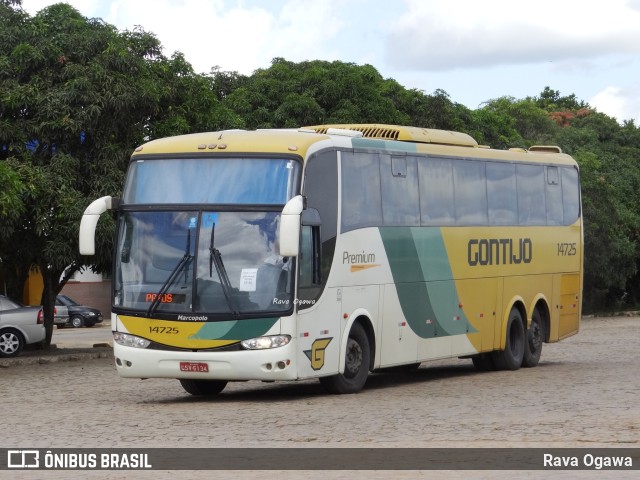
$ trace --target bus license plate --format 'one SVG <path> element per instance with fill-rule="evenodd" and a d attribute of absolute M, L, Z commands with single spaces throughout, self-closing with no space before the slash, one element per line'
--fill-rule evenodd
<path fill-rule="evenodd" d="M 205 373 L 209 372 L 208 365 L 207 363 L 199 362 L 180 362 L 180 371 L 185 372 L 200 372 Z"/>

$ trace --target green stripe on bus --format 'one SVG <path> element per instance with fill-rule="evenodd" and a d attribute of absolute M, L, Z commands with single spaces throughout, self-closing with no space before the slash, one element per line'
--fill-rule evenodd
<path fill-rule="evenodd" d="M 436 227 L 381 227 L 379 229 L 390 267 L 401 307 L 408 324 L 417 335 L 424 338 L 462 334 L 476 331 L 458 306 L 458 296 L 440 228 Z"/>
<path fill-rule="evenodd" d="M 206 322 L 203 326 L 191 339 L 222 340 L 243 340 L 256 337 L 263 335 L 277 322 L 278 318 L 260 318 L 256 319 L 234 320 L 215 322 Z"/>
<path fill-rule="evenodd" d="M 414 153 L 417 152 L 416 143 L 375 139 L 355 137 L 352 140 L 352 144 L 354 148 L 369 149 L 392 151 L 401 151 Z"/>

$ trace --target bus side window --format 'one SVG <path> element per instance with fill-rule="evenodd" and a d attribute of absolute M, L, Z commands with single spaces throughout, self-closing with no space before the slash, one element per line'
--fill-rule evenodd
<path fill-rule="evenodd" d="M 316 209 L 310 208 L 302 212 L 301 221 L 300 270 L 300 275 L 301 285 L 320 285 L 322 282 L 321 267 L 320 263 L 321 253 L 320 227 L 322 223 L 319 213 Z"/>
<path fill-rule="evenodd" d="M 320 226 L 301 225 L 301 237 L 299 258 L 299 289 L 298 294 L 300 300 L 314 300 L 320 293 L 322 286 L 322 275 L 320 261 L 321 257 Z M 308 305 L 304 304 L 300 304 L 299 308 L 304 308 L 303 305 L 310 306 L 313 302 Z"/>
<path fill-rule="evenodd" d="M 560 185 L 558 167 L 554 166 L 547 166 L 546 169 L 547 181 L 545 185 L 546 208 L 547 214 L 547 225 L 563 225 L 563 208 L 562 189 Z"/>
<path fill-rule="evenodd" d="M 544 166 L 540 165 L 518 164 L 516 167 L 516 178 L 518 198 L 518 216 L 520 225 L 547 225 L 547 216 L 545 192 Z"/>
<path fill-rule="evenodd" d="M 564 213 L 563 217 L 565 225 L 569 225 L 575 222 L 579 218 L 580 212 L 580 193 L 578 171 L 574 168 L 565 168 L 567 167 L 561 169 L 563 203 Z"/>
<path fill-rule="evenodd" d="M 299 273 L 300 287 L 307 287 L 313 285 L 313 255 L 313 227 L 309 226 L 302 226 L 301 231 L 301 237 L 299 259 L 300 264 L 299 269 Z"/>

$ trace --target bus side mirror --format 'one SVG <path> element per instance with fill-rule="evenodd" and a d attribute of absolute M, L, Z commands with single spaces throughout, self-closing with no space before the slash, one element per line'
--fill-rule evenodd
<path fill-rule="evenodd" d="M 308 226 L 317 227 L 321 226 L 321 219 L 318 210 L 310 208 L 303 211 L 301 215 L 301 224 L 304 226 Z"/>
<path fill-rule="evenodd" d="M 282 211 L 279 228 L 280 255 L 286 257 L 297 256 L 299 253 L 301 215 L 304 203 L 302 195 L 298 195 L 289 200 Z"/>
<path fill-rule="evenodd" d="M 82 255 L 95 255 L 95 232 L 98 221 L 101 214 L 117 206 L 119 199 L 108 196 L 104 196 L 94 201 L 86 208 L 81 220 L 79 234 L 79 253 Z"/>

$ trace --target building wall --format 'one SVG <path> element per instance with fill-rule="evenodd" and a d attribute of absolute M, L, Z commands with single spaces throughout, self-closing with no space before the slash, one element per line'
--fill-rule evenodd
<path fill-rule="evenodd" d="M 78 303 L 87 306 L 99 309 L 103 314 L 105 321 L 110 319 L 111 305 L 111 280 L 103 280 L 102 274 L 95 274 L 86 268 L 76 274 L 66 284 L 61 293 L 68 296 Z M 26 305 L 40 305 L 43 288 L 43 281 L 40 272 L 36 270 L 31 272 L 25 283 L 22 302 Z"/>
<path fill-rule="evenodd" d="M 31 271 L 23 289 L 23 297 L 22 302 L 26 305 L 41 305 L 42 295 L 44 285 L 43 284 L 43 280 L 39 270 L 35 271 Z"/>
<path fill-rule="evenodd" d="M 61 293 L 68 296 L 78 303 L 87 306 L 99 309 L 103 315 L 104 321 L 110 320 L 111 304 L 111 281 L 91 282 L 75 282 L 69 281 L 62 290 Z"/>

